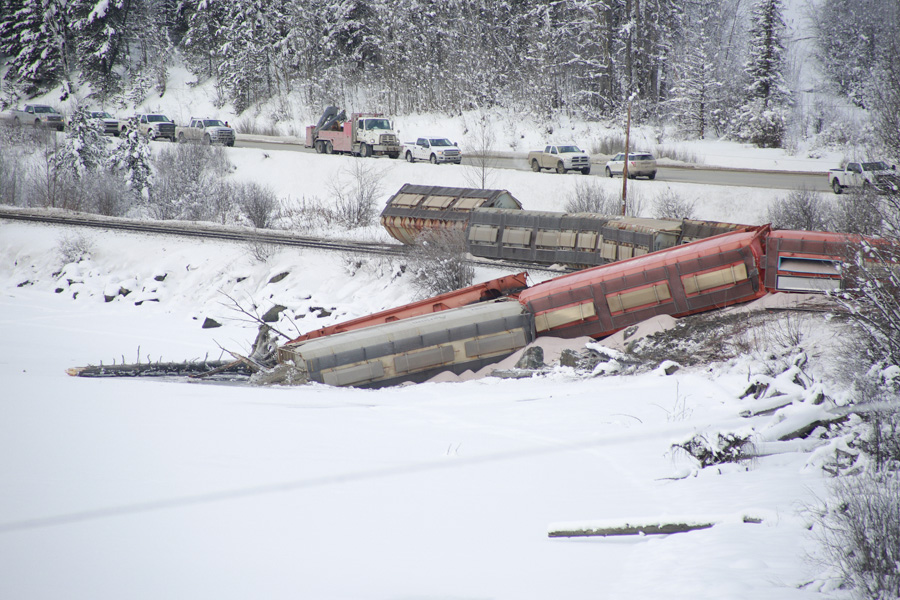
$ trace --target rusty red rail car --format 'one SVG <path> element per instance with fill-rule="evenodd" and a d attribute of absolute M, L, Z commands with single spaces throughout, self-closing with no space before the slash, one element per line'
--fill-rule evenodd
<path fill-rule="evenodd" d="M 352 320 L 324 327 L 304 334 L 290 341 L 291 344 L 334 334 L 391 322 L 468 305 L 514 294 L 527 287 L 527 272 L 520 273 L 499 278 L 398 307 L 392 308 Z"/>

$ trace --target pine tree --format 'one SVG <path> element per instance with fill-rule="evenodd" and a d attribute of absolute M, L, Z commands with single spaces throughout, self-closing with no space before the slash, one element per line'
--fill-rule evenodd
<path fill-rule="evenodd" d="M 60 160 L 62 167 L 73 174 L 76 179 L 82 179 L 106 164 L 109 160 L 108 141 L 104 136 L 102 127 L 98 121 L 91 119 L 89 111 L 83 106 L 79 106 L 75 110 L 69 120 L 67 128 L 66 137 Z"/>
<path fill-rule="evenodd" d="M 147 138 L 140 134 L 137 117 L 132 117 L 129 122 L 125 136 L 113 155 L 113 167 L 121 172 L 127 187 L 131 191 L 138 202 L 143 203 L 149 202 L 154 183 L 151 165 L 151 152 Z"/>
<path fill-rule="evenodd" d="M 744 68 L 749 82 L 746 90 L 745 101 L 736 120 L 736 135 L 761 147 L 781 147 L 786 130 L 787 110 L 791 101 L 791 93 L 785 84 L 784 76 L 785 64 L 783 38 L 785 26 L 782 16 L 781 0 L 757 0 L 753 7 L 750 34 L 749 58 Z"/>
<path fill-rule="evenodd" d="M 78 61 L 84 78 L 95 86 L 101 97 L 106 97 L 120 91 L 121 82 L 119 74 L 116 69 L 121 63 L 127 63 L 127 36 L 129 32 L 129 14 L 132 8 L 132 0 L 73 0 L 72 5 L 75 16 L 73 27 L 78 33 L 77 49 Z M 153 27 L 160 26 L 154 23 Z"/>
<path fill-rule="evenodd" d="M 16 0 L 7 2 L 0 20 L 0 54 L 8 57 L 9 70 L 4 74 L 7 80 L 22 83 L 25 94 L 32 95 L 68 78 L 71 31 L 69 27 L 70 12 L 66 0 Z"/>

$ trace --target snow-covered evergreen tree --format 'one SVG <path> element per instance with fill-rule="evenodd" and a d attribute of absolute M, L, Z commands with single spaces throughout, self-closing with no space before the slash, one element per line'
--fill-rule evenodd
<path fill-rule="evenodd" d="M 108 139 L 104 137 L 102 126 L 97 120 L 90 119 L 90 112 L 83 106 L 78 106 L 70 117 L 67 127 L 65 141 L 60 160 L 62 166 L 80 180 L 107 164 L 109 160 Z"/>
<path fill-rule="evenodd" d="M 735 133 L 739 138 L 763 147 L 781 147 L 786 130 L 792 94 L 785 84 L 784 71 L 786 67 L 783 41 L 785 25 L 782 15 L 782 0 L 756 0 L 752 12 L 752 21 L 749 38 L 749 58 L 744 69 L 748 80 L 745 100 L 735 121 Z"/>
<path fill-rule="evenodd" d="M 70 11 L 66 0 L 16 0 L 5 3 L 3 12 L 0 16 L 0 55 L 6 55 L 9 68 L 5 75 L 5 79 L 22 83 L 25 93 L 32 94 L 41 89 L 46 89 L 68 78 L 71 32 L 69 27 Z"/>
<path fill-rule="evenodd" d="M 150 200 L 152 189 L 154 184 L 151 152 L 147 138 L 140 134 L 137 118 L 133 116 L 128 123 L 127 132 L 113 155 L 113 167 L 122 173 L 126 186 L 134 194 L 135 200 L 142 204 Z"/>
<path fill-rule="evenodd" d="M 127 37 L 129 33 L 129 13 L 132 8 L 132 0 L 71 0 L 74 15 L 73 28 L 79 33 L 77 42 L 78 64 L 85 79 L 93 84 L 101 96 L 105 97 L 120 90 L 120 74 L 115 68 L 128 59 Z M 148 25 L 157 28 L 161 25 L 154 23 Z"/>

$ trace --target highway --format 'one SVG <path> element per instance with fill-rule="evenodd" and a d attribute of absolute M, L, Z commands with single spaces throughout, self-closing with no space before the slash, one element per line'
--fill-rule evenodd
<path fill-rule="evenodd" d="M 800 189 L 823 192 L 831 192 L 826 173 L 809 173 L 785 171 L 771 171 L 732 169 L 697 166 L 685 166 L 665 165 L 659 167 L 656 181 L 695 184 L 793 190 Z M 235 147 L 254 148 L 275 151 L 315 152 L 310 148 L 306 148 L 295 138 L 275 138 L 263 139 L 263 136 L 247 136 L 239 134 Z M 489 158 L 491 168 L 529 170 L 525 155 L 502 154 Z M 592 164 L 592 176 L 605 176 L 603 172 L 604 162 Z M 463 165 L 472 165 L 479 158 L 463 156 Z M 545 176 L 560 176 L 555 173 L 544 171 Z M 447 165 L 446 168 L 459 168 L 454 165 Z M 576 173 L 566 176 L 581 176 Z M 385 158 L 376 158 L 380 160 L 390 160 Z"/>

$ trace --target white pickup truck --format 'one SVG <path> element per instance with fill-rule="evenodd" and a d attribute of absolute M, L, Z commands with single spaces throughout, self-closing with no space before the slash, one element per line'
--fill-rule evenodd
<path fill-rule="evenodd" d="M 529 152 L 527 160 L 533 172 L 539 172 L 543 169 L 555 169 L 559 174 L 564 174 L 570 170 L 577 170 L 586 175 L 590 174 L 590 156 L 576 145 L 572 144 L 547 145 L 543 151 L 535 151 Z"/>
<path fill-rule="evenodd" d="M 411 163 L 417 160 L 429 161 L 433 164 L 446 163 L 450 163 L 461 164 L 461 151 L 457 145 L 445 138 L 433 137 L 420 137 L 414 142 L 406 142 L 401 145 L 401 154 Z"/>
<path fill-rule="evenodd" d="M 866 190 L 870 188 L 882 192 L 900 192 L 900 177 L 897 172 L 896 165 L 890 166 L 883 161 L 873 161 L 871 162 L 850 162 L 842 169 L 831 169 L 828 174 L 830 185 L 835 194 L 841 194 L 844 188 L 857 187 Z"/>
<path fill-rule="evenodd" d="M 175 133 L 176 124 L 163 114 L 144 114 L 140 113 L 136 115 L 139 132 L 152 140 L 163 138 L 168 139 L 173 142 L 176 140 Z M 129 127 L 131 119 L 120 121 L 120 134 L 126 133 Z"/>
<path fill-rule="evenodd" d="M 23 108 L 14 108 L 9 111 L 9 116 L 15 126 L 26 125 L 31 125 L 37 127 L 53 128 L 62 132 L 65 126 L 63 115 L 50 106 L 39 104 L 25 104 Z"/>
<path fill-rule="evenodd" d="M 188 141 L 200 142 L 206 145 L 215 144 L 221 144 L 227 146 L 233 146 L 235 142 L 235 131 L 224 122 L 218 119 L 206 118 L 196 118 L 192 117 L 188 127 L 176 127 L 176 133 L 177 141 L 181 143 Z"/>

